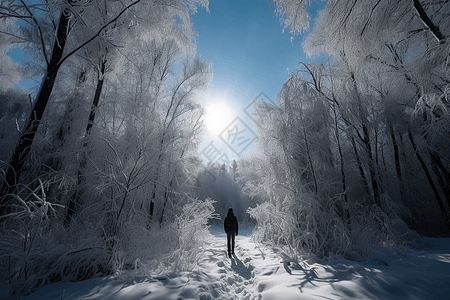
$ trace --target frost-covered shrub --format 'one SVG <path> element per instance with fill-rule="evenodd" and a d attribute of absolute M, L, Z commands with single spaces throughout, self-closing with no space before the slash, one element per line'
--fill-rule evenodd
<path fill-rule="evenodd" d="M 111 210 L 103 211 L 92 205 L 86 210 L 92 210 L 90 215 L 98 218 L 88 217 L 87 212 L 81 213 L 83 220 L 75 219 L 67 226 L 63 226 L 64 222 L 58 216 L 57 209 L 60 205 L 47 202 L 42 182 L 37 189 L 31 192 L 28 198 L 14 196 L 14 210 L 3 217 L 0 241 L 0 272 L 3 283 L 8 287 L 10 294 L 22 293 L 30 294 L 43 285 L 59 281 L 79 281 L 109 274 L 120 274 L 121 270 L 134 268 L 148 275 L 167 273 L 191 269 L 203 250 L 202 246 L 209 235 L 208 226 L 208 219 L 215 217 L 213 201 L 209 199 L 204 201 L 188 198 L 173 220 L 164 223 L 160 226 L 146 226 L 149 216 L 137 214 L 123 221 L 111 223 Z"/>
<path fill-rule="evenodd" d="M 194 264 L 198 261 L 198 256 L 201 255 L 204 250 L 203 246 L 210 234 L 208 230 L 208 220 L 217 217 L 213 204 L 215 202 L 208 198 L 204 201 L 196 199 L 191 199 L 183 207 L 182 212 L 178 217 L 177 215 L 174 226 L 176 226 L 177 240 L 175 247 L 175 251 L 172 253 L 171 258 L 173 265 L 173 271 L 182 270 L 190 270 Z"/>
<path fill-rule="evenodd" d="M 364 199 L 359 202 L 347 202 L 341 193 L 337 193 L 333 196 L 333 184 L 329 183 L 323 193 L 315 193 L 300 183 L 305 179 L 292 172 L 293 166 L 286 164 L 279 152 L 274 150 L 273 155 L 265 157 L 262 155 L 257 159 L 258 163 L 253 165 L 251 172 L 261 176 L 248 183 L 245 189 L 253 196 L 265 200 L 261 204 L 247 210 L 249 214 L 257 223 L 253 237 L 259 241 L 281 247 L 290 256 L 295 259 L 311 255 L 323 257 L 333 254 L 341 255 L 353 259 L 369 258 L 373 249 L 380 249 L 390 251 L 404 251 L 417 235 L 411 231 L 401 218 L 408 212 L 387 194 L 382 194 L 380 198 L 380 205 L 366 205 Z"/>
<path fill-rule="evenodd" d="M 405 223 L 394 212 L 389 216 L 375 205 L 366 210 L 361 204 L 351 210 L 355 212 L 346 224 L 334 208 L 325 209 L 312 195 L 305 194 L 299 196 L 298 202 L 292 202 L 288 206 L 285 200 L 285 206 L 277 206 L 266 202 L 254 208 L 249 208 L 247 213 L 258 222 L 252 237 L 261 242 L 269 243 L 275 246 L 281 246 L 291 258 L 297 259 L 301 256 L 307 256 L 311 254 L 321 257 L 336 254 L 352 259 L 363 259 L 371 256 L 372 250 L 377 249 L 395 252 L 403 252 L 417 239 L 418 235 L 409 229 Z"/>
<path fill-rule="evenodd" d="M 199 257 L 204 251 L 203 246 L 210 235 L 208 221 L 209 219 L 218 218 L 213 205 L 214 201 L 210 199 L 202 200 L 188 198 L 186 203 L 183 206 L 179 214 L 175 217 L 175 221 L 162 228 L 155 228 L 148 231 L 149 238 L 146 243 L 145 247 L 146 251 L 141 252 L 145 257 L 150 258 L 147 264 L 143 263 L 143 257 L 137 258 L 136 268 L 139 267 L 144 274 L 159 274 L 190 270 L 197 262 Z"/>
<path fill-rule="evenodd" d="M 55 221 L 57 217 L 56 210 L 60 205 L 48 202 L 43 188 L 44 184 L 40 181 L 40 186 L 34 190 L 26 197 L 12 195 L 14 202 L 12 212 L 3 216 L 0 243 L 0 273 L 3 279 L 3 283 L 7 285 L 10 293 L 22 292 L 30 293 L 39 287 L 55 281 L 79 281 L 107 273 L 106 267 L 108 263 L 108 254 L 102 246 L 101 241 L 97 237 L 90 235 L 84 235 L 80 240 L 78 236 L 69 235 L 75 231 L 69 231 L 61 226 Z"/>
<path fill-rule="evenodd" d="M 253 209 L 247 209 L 250 216 L 256 220 L 258 224 L 254 232 L 253 237 L 263 242 L 270 242 L 274 245 L 283 246 L 288 255 L 295 257 L 306 254 L 314 254 L 320 256 L 326 255 L 330 252 L 344 254 L 348 252 L 350 247 L 350 240 L 348 235 L 348 231 L 341 221 L 333 211 L 323 211 L 317 200 L 305 197 L 301 202 L 296 204 L 293 202 L 288 206 L 278 208 L 272 204 L 268 203 L 264 203 Z"/>

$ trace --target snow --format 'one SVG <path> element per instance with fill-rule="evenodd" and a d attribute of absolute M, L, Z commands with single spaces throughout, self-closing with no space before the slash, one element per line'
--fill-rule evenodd
<path fill-rule="evenodd" d="M 374 251 L 372 259 L 361 262 L 350 261 L 338 256 L 333 256 L 326 260 L 303 261 L 298 264 L 291 261 L 279 251 L 261 245 L 251 240 L 251 229 L 241 229 L 240 235 L 236 237 L 236 255 L 232 258 L 226 258 L 226 237 L 219 227 L 213 227 L 209 230 L 212 234 L 199 261 L 190 272 L 149 278 L 131 270 L 116 276 L 93 279 L 75 283 L 56 283 L 45 286 L 33 294 L 25 297 L 16 296 L 10 299 L 36 300 L 109 299 L 117 300 L 128 299 L 150 300 L 155 299 L 198 299 L 202 300 L 215 299 L 391 299 L 450 299 L 450 239 L 439 238 L 423 238 L 423 250 L 410 251 L 404 254 L 396 254 Z"/>

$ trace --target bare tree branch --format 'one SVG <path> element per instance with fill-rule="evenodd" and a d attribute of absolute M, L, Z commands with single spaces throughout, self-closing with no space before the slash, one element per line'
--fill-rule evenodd
<path fill-rule="evenodd" d="M 59 67 L 66 59 L 67 59 L 79 50 L 88 44 L 101 34 L 100 33 L 110 25 L 119 19 L 122 14 L 123 14 L 129 9 L 133 6 L 140 2 L 142 0 L 137 0 L 126 7 L 114 18 L 101 27 L 97 32 L 97 33 L 90 38 L 79 46 L 77 47 L 62 58 L 58 64 Z"/>
<path fill-rule="evenodd" d="M 368 18 L 361 32 L 361 36 L 363 34 L 366 28 L 367 27 L 371 17 L 374 11 L 379 4 L 380 4 L 381 0 L 379 0 L 372 8 Z"/>
<path fill-rule="evenodd" d="M 419 16 L 419 17 L 438 41 L 438 42 L 442 44 L 446 42 L 446 37 L 442 34 L 438 26 L 436 26 L 428 16 L 425 11 L 419 0 L 413 0 L 414 4 L 414 8 L 415 8 Z"/>
<path fill-rule="evenodd" d="M 47 54 L 45 49 L 45 45 L 41 28 L 37 20 L 34 16 L 33 14 L 28 7 L 23 1 L 24 0 L 20 0 L 20 1 L 23 5 L 36 25 L 39 32 L 39 34 L 41 42 L 43 54 L 47 65 L 47 69 L 49 66 L 49 62 Z"/>

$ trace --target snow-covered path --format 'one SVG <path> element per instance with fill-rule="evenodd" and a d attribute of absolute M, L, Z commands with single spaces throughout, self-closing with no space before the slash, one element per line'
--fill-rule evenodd
<path fill-rule="evenodd" d="M 226 234 L 218 232 L 217 228 L 212 228 L 213 235 L 210 241 L 209 248 L 205 250 L 203 257 L 199 262 L 197 267 L 193 272 L 190 284 L 198 287 L 198 298 L 203 300 L 206 299 L 260 299 L 259 294 L 255 290 L 255 276 L 254 267 L 251 261 L 261 258 L 261 252 L 256 256 L 251 254 L 249 249 L 250 241 L 249 236 L 236 236 L 236 244 L 235 255 L 231 258 L 227 258 L 226 249 Z"/>
<path fill-rule="evenodd" d="M 192 271 L 165 277 L 151 278 L 134 275 L 132 271 L 121 280 L 110 277 L 94 279 L 76 283 L 57 283 L 45 286 L 37 292 L 21 299 L 28 300 L 111 299 L 115 300 L 132 299 L 146 300 L 161 299 L 168 300 L 191 299 L 209 300 L 218 299 L 381 299 L 423 299 L 446 300 L 450 299 L 450 239 L 423 239 L 430 246 L 422 251 L 409 252 L 402 255 L 396 255 L 376 252 L 371 260 L 360 262 L 349 261 L 339 257 L 335 257 L 328 261 L 300 265 L 288 262 L 281 254 L 255 244 L 250 237 L 250 230 L 242 230 L 236 240 L 235 256 L 231 259 L 226 257 L 226 237 L 219 227 L 211 229 L 212 235 L 200 259 Z"/>
<path fill-rule="evenodd" d="M 327 261 L 310 264 L 305 263 L 297 264 L 290 261 L 280 253 L 275 253 L 273 249 L 265 248 L 252 242 L 247 231 L 236 238 L 236 256 L 230 259 L 226 257 L 226 237 L 219 228 L 212 228 L 213 238 L 204 258 L 200 261 L 198 271 L 199 296 L 200 299 L 311 299 L 437 299 L 450 300 L 450 239 L 439 239 L 425 238 L 424 242 L 428 244 L 428 249 L 400 255 L 389 254 L 375 251 L 372 259 L 364 262 L 356 262 L 337 257 Z"/>

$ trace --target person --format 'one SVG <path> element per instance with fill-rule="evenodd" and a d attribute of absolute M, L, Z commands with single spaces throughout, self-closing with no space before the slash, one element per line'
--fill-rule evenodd
<path fill-rule="evenodd" d="M 227 245 L 228 255 L 230 258 L 232 254 L 234 255 L 235 240 L 235 236 L 239 235 L 238 234 L 238 224 L 237 219 L 233 212 L 233 208 L 228 208 L 228 213 L 224 221 L 224 231 L 226 232 L 227 236 Z"/>

